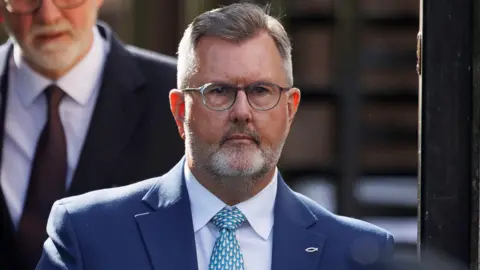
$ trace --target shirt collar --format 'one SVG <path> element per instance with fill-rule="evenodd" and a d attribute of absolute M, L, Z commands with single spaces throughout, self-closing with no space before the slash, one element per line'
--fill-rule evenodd
<path fill-rule="evenodd" d="M 247 200 L 236 205 L 239 210 L 243 213 L 256 233 L 266 240 L 268 239 L 273 226 L 274 220 L 274 205 L 276 196 L 278 180 L 277 177 L 277 168 L 275 168 L 275 172 L 273 177 L 269 184 L 261 191 L 253 197 Z"/>
<path fill-rule="evenodd" d="M 29 107 L 43 91 L 49 84 L 56 84 L 70 97 L 78 103 L 85 106 L 91 97 L 95 88 L 100 83 L 100 79 L 108 48 L 108 44 L 101 36 L 96 26 L 93 29 L 94 36 L 92 45 L 86 56 L 70 71 L 55 82 L 43 76 L 32 69 L 28 65 L 24 60 L 21 54 L 21 50 L 15 43 L 14 47 L 13 56 L 10 67 L 12 71 L 13 81 L 16 85 L 17 91 L 25 107 Z"/>
<path fill-rule="evenodd" d="M 272 229 L 274 220 L 273 214 L 274 212 L 274 205 L 277 189 L 277 169 L 275 169 L 275 173 L 271 182 L 261 191 L 253 197 L 246 201 L 240 203 L 236 206 L 245 216 L 249 224 L 259 236 L 266 240 L 268 239 Z M 196 232 L 209 223 L 213 216 L 227 205 L 198 182 L 189 169 L 185 164 L 184 171 L 186 185 L 189 195 L 193 220 L 194 232 Z"/>

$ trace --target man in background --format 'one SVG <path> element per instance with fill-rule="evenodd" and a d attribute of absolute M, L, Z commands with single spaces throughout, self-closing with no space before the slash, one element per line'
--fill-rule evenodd
<path fill-rule="evenodd" d="M 6 0 L 0 2 L 0 15 L 10 39 L 0 47 L 1 81 L 1 131 L 0 208 L 2 212 L 2 232 L 0 240 L 0 268 L 16 270 L 33 269 L 40 258 L 42 246 L 47 237 L 45 230 L 47 218 L 53 202 L 65 196 L 80 194 L 93 190 L 123 185 L 166 172 L 182 156 L 182 142 L 176 135 L 175 125 L 168 108 L 168 90 L 175 87 L 176 73 L 176 60 L 159 54 L 123 45 L 105 24 L 97 23 L 98 12 L 104 0 Z"/>
<path fill-rule="evenodd" d="M 101 270 L 108 269 L 209 270 L 372 270 L 389 269 L 387 265 L 393 257 L 393 237 L 387 231 L 362 221 L 335 215 L 309 199 L 291 190 L 278 172 L 277 164 L 300 102 L 300 90 L 293 86 L 291 47 L 289 38 L 281 23 L 255 4 L 241 3 L 206 12 L 194 19 L 185 32 L 179 46 L 177 89 L 170 91 L 170 106 L 180 135 L 185 141 L 185 157 L 167 174 L 127 186 L 94 192 L 60 200 L 54 204 L 47 227 L 49 237 L 44 246 L 44 252 L 37 266 L 38 270 L 76 269 Z"/>

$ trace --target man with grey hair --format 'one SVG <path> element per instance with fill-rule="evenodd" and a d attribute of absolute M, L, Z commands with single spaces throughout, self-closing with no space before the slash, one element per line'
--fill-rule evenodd
<path fill-rule="evenodd" d="M 47 229 L 50 237 L 44 245 L 44 253 L 36 269 L 44 270 L 63 269 L 183 269 L 283 270 L 312 269 L 386 269 L 393 252 L 393 238 L 388 232 L 365 222 L 335 215 L 303 196 L 292 191 L 286 184 L 278 172 L 277 163 L 300 102 L 300 90 L 293 86 L 290 41 L 282 25 L 258 6 L 246 3 L 230 5 L 201 14 L 189 25 L 179 45 L 178 88 L 170 91 L 170 106 L 180 135 L 185 141 L 185 156 L 168 174 L 128 186 L 95 192 L 58 201 L 53 207 Z"/>
<path fill-rule="evenodd" d="M 168 92 L 176 86 L 176 58 L 128 45 L 118 39 L 115 32 L 105 23 L 98 21 L 98 14 L 105 0 L 0 0 L 0 21 L 9 38 L 0 48 L 0 210 L 2 215 L 0 234 L 0 269 L 32 270 L 40 258 L 47 235 L 45 228 L 52 205 L 58 199 L 100 189 L 126 185 L 167 172 L 183 155 L 183 142 L 179 137 L 168 106 L 158 106 L 168 103 Z"/>

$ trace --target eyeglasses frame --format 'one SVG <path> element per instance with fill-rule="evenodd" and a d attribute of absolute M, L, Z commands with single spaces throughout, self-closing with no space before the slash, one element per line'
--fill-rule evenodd
<path fill-rule="evenodd" d="M 207 83 L 199 87 L 193 88 L 187 88 L 181 89 L 182 92 L 187 91 L 195 91 L 201 93 L 202 99 L 204 106 L 211 110 L 218 111 L 225 111 L 230 109 L 235 103 L 238 95 L 238 91 L 242 90 L 245 92 L 249 105 L 256 110 L 261 111 L 267 111 L 271 110 L 277 106 L 281 98 L 282 92 L 287 92 L 294 87 L 282 87 L 276 84 L 268 82 L 257 82 L 242 86 L 237 86 L 226 83 Z M 207 88 L 212 85 L 217 85 L 215 84 L 222 85 L 228 85 L 234 87 L 236 90 L 234 98 L 231 104 L 227 108 L 218 110 L 212 108 L 207 105 L 205 97 L 204 92 Z M 265 109 L 259 109 L 252 105 L 248 96 L 247 91 L 246 93 L 244 89 L 256 85 L 268 85 L 273 86 L 279 89 L 279 93 L 278 98 L 274 105 L 272 107 Z"/>

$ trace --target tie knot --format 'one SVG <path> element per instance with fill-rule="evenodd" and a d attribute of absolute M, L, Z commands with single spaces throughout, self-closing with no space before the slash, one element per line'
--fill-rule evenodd
<path fill-rule="evenodd" d="M 46 87 L 45 92 L 47 99 L 47 101 L 49 108 L 54 110 L 58 109 L 60 102 L 64 96 L 65 92 L 55 84 L 53 84 Z"/>
<path fill-rule="evenodd" d="M 245 217 L 241 211 L 238 208 L 234 207 L 230 209 L 224 208 L 215 215 L 212 219 L 212 223 L 220 229 L 225 229 L 233 231 L 237 229 L 238 229 L 245 219 Z"/>

